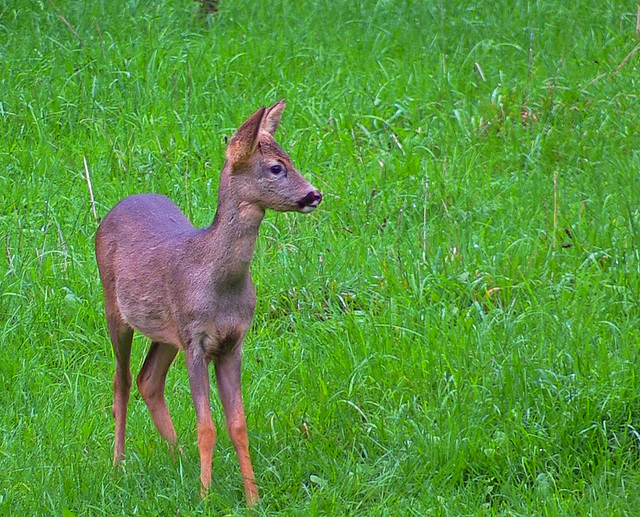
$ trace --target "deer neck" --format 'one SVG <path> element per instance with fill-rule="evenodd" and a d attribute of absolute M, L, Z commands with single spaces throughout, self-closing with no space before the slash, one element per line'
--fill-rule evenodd
<path fill-rule="evenodd" d="M 226 285 L 237 285 L 242 286 L 250 276 L 250 264 L 254 254 L 256 242 L 261 222 L 264 216 L 264 209 L 254 204 L 241 200 L 230 183 L 228 175 L 223 173 L 220 184 L 217 210 L 212 225 L 205 231 L 211 249 L 215 249 L 214 262 L 212 270 L 214 275 Z"/>

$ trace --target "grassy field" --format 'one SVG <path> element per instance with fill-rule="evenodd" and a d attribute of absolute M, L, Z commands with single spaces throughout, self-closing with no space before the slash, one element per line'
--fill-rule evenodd
<path fill-rule="evenodd" d="M 541 516 L 631 516 L 640 514 L 640 45 L 635 2 L 541 0 L 488 2 L 222 0 L 217 16 L 200 16 L 193 0 L 131 0 L 108 2 L 4 0 L 0 8 L 0 457 L 0 515 L 84 515 Z M 324 194 L 324 203 L 312 216 L 268 213 L 263 225 L 252 269 L 258 295 L 256 316 L 244 350 L 243 384 L 252 455 L 263 502 L 254 512 L 245 508 L 240 476 L 215 390 L 211 401 L 219 436 L 214 457 L 212 493 L 200 501 L 195 419 L 182 355 L 168 374 L 167 399 L 185 455 L 173 464 L 134 386 L 129 407 L 127 459 L 122 469 L 112 469 L 113 423 L 111 412 L 114 359 L 107 333 L 92 240 L 99 221 L 118 200 L 131 193 L 151 191 L 169 195 L 198 226 L 212 222 L 226 137 L 256 108 L 281 98 L 289 101 L 277 137 L 298 167 Z M 140 335 L 133 342 L 134 377 L 149 344 Z M 87 177 L 96 202 L 93 213 Z"/>

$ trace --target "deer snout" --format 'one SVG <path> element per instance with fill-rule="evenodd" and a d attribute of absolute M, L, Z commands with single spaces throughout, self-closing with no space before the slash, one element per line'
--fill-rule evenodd
<path fill-rule="evenodd" d="M 316 209 L 322 200 L 322 195 L 320 191 L 314 189 L 308 193 L 305 197 L 298 201 L 298 207 L 302 213 L 308 213 Z"/>

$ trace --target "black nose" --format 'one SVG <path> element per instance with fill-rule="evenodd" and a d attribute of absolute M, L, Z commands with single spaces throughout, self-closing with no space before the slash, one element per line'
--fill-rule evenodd
<path fill-rule="evenodd" d="M 316 202 L 315 203 L 317 206 L 322 200 L 322 195 L 320 191 L 316 190 L 317 191 L 312 191 L 310 194 L 313 196 L 312 203 Z"/>
<path fill-rule="evenodd" d="M 303 208 L 306 207 L 311 206 L 315 207 L 319 205 L 322 199 L 322 194 L 317 190 L 313 190 L 308 193 L 305 197 L 301 199 L 298 203 L 299 208 Z"/>

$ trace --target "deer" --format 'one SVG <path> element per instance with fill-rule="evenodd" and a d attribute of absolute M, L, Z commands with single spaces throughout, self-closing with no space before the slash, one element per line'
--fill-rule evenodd
<path fill-rule="evenodd" d="M 241 392 L 241 359 L 243 342 L 252 321 L 256 304 L 256 295 L 250 271 L 260 225 L 267 209 L 308 213 L 316 209 L 323 195 L 297 171 L 289 157 L 273 139 L 286 103 L 282 99 L 269 108 L 261 107 L 237 129 L 227 144 L 224 163 L 219 182 L 217 208 L 212 224 L 205 228 L 195 228 L 177 206 L 166 197 L 155 194 L 136 194 L 124 198 L 111 209 L 99 225 L 95 239 L 97 264 L 103 289 L 107 327 L 115 357 L 112 410 L 115 421 L 114 465 L 124 460 L 127 407 L 132 383 L 130 360 L 133 333 L 137 331 L 152 341 L 136 381 L 139 393 L 145 402 L 157 429 L 173 452 L 177 437 L 165 399 L 165 385 L 168 370 L 179 351 L 183 351 L 197 422 L 197 442 L 200 459 L 201 497 L 205 497 L 211 483 L 211 465 L 216 436 L 210 405 L 209 364 L 214 364 L 217 388 L 222 405 L 227 429 L 237 455 L 247 504 L 252 507 L 260 501 L 250 457 L 245 414 Z"/>

